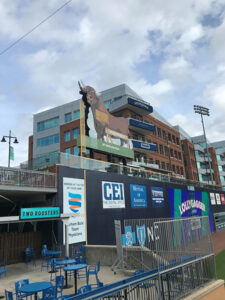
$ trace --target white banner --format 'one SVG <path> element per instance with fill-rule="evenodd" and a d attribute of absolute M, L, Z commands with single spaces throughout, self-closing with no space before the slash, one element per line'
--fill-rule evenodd
<path fill-rule="evenodd" d="M 214 193 L 210 193 L 210 195 L 211 205 L 215 205 L 216 204 L 215 195 Z"/>
<path fill-rule="evenodd" d="M 220 194 L 216 193 L 215 196 L 216 194 L 216 201 L 217 205 L 221 205 L 221 203 Z"/>
<path fill-rule="evenodd" d="M 69 218 L 68 231 L 68 244 L 78 243 L 81 242 L 86 241 L 86 214 L 84 194 L 84 179 L 68 178 L 63 177 L 63 213 L 71 213 L 75 215 Z M 64 244 L 65 242 L 65 232 L 64 234 Z"/>
<path fill-rule="evenodd" d="M 102 192 L 103 206 L 104 210 L 106 208 L 125 208 L 124 186 L 124 184 L 123 183 L 109 182 L 102 181 Z"/>

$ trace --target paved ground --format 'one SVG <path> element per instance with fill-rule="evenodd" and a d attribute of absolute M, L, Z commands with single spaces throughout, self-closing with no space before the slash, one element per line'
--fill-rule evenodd
<path fill-rule="evenodd" d="M 50 281 L 50 275 L 45 268 L 42 272 L 41 269 L 41 263 L 39 260 L 36 267 L 31 265 L 27 266 L 23 263 L 14 264 L 7 266 L 8 270 L 6 277 L 3 274 L 0 279 L 0 296 L 4 294 L 4 289 L 10 290 L 15 292 L 15 283 L 17 280 L 29 278 L 30 283 L 41 281 Z M 118 271 L 114 276 L 114 272 L 112 272 L 110 267 L 101 266 L 101 268 L 98 276 L 101 282 L 105 284 L 110 283 L 121 280 L 125 278 L 124 274 Z M 68 289 L 64 290 L 63 294 L 74 294 L 74 277 L 69 278 L 69 284 L 73 286 Z M 78 288 L 86 284 L 85 278 L 81 278 L 77 280 Z M 95 277 L 91 275 L 90 279 L 90 283 L 95 283 Z"/>

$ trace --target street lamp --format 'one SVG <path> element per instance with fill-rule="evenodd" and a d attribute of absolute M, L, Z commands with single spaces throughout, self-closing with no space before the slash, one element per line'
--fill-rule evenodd
<path fill-rule="evenodd" d="M 11 139 L 14 139 L 13 143 L 17 144 L 19 143 L 17 139 L 17 137 L 11 136 L 11 130 L 9 130 L 9 135 L 7 136 L 3 136 L 1 142 L 6 142 L 6 138 L 8 138 L 9 147 L 8 156 L 8 167 L 10 167 L 10 160 L 11 144 Z"/>
<path fill-rule="evenodd" d="M 195 113 L 197 113 L 201 115 L 201 118 L 203 130 L 203 131 L 206 145 L 208 161 L 210 170 L 210 174 L 212 185 L 213 183 L 213 176 L 211 166 L 209 154 L 207 141 L 206 136 L 204 124 L 203 117 L 203 115 L 210 116 L 209 109 L 205 107 L 197 105 L 194 105 L 194 109 Z"/>

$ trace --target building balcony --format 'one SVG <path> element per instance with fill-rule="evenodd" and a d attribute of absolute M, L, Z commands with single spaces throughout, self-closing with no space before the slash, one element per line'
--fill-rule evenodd
<path fill-rule="evenodd" d="M 134 131 L 143 135 L 149 134 L 149 132 L 155 132 L 155 126 L 151 124 L 134 119 L 130 119 L 132 118 L 128 119 L 128 121 L 129 129 L 134 130 Z"/>
<path fill-rule="evenodd" d="M 138 152 L 147 154 L 148 153 L 151 151 L 157 151 L 157 145 L 152 143 L 148 143 L 143 141 L 135 140 L 131 140 L 133 146 L 133 150 L 137 151 Z"/>
<path fill-rule="evenodd" d="M 196 161 L 199 162 L 208 162 L 208 157 L 207 156 L 203 157 L 205 156 L 196 156 Z M 209 159 L 210 163 L 212 160 L 210 157 Z"/>
<path fill-rule="evenodd" d="M 198 173 L 205 175 L 206 174 L 210 174 L 210 169 L 208 168 L 198 168 Z M 211 169 L 212 173 L 214 173 L 214 171 L 215 170 Z"/>
<path fill-rule="evenodd" d="M 142 116 L 144 116 L 148 115 L 153 112 L 153 108 L 149 103 L 142 100 L 138 100 L 131 97 L 120 97 L 122 98 L 115 102 L 113 102 L 110 106 L 110 112 L 112 112 L 114 113 L 121 110 L 126 109 L 130 110 Z"/>
<path fill-rule="evenodd" d="M 225 164 L 225 160 L 221 159 L 223 160 L 217 160 L 218 166 L 224 166 Z"/>

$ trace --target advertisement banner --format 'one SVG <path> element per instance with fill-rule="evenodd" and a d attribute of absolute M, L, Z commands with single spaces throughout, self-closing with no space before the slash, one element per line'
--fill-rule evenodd
<path fill-rule="evenodd" d="M 213 225 L 209 202 L 208 192 L 192 191 L 170 188 L 168 189 L 169 199 L 169 203 L 170 207 L 171 217 L 176 218 L 188 217 L 199 216 L 208 216 L 209 218 L 211 232 L 213 232 Z"/>
<path fill-rule="evenodd" d="M 130 188 L 131 206 L 132 208 L 145 207 L 147 207 L 147 203 L 146 188 L 145 186 L 139 185 L 130 184 Z"/>
<path fill-rule="evenodd" d="M 150 187 L 151 192 L 152 206 L 155 207 L 163 207 L 164 205 L 164 195 L 163 188 L 159 187 Z"/>
<path fill-rule="evenodd" d="M 216 203 L 217 205 L 221 205 L 220 194 L 217 193 L 215 194 L 216 198 Z"/>
<path fill-rule="evenodd" d="M 86 241 L 86 214 L 84 194 L 84 179 L 69 178 L 63 177 L 63 213 L 73 214 L 73 216 L 69 218 L 68 231 L 68 244 L 78 243 Z M 65 242 L 65 235 L 64 240 Z"/>
<path fill-rule="evenodd" d="M 215 194 L 214 193 L 210 193 L 210 197 L 211 205 L 216 205 Z"/>
<path fill-rule="evenodd" d="M 121 208 L 125 208 L 124 186 L 124 184 L 123 183 L 109 182 L 102 181 L 102 190 L 103 208 L 106 209 Z"/>
<path fill-rule="evenodd" d="M 225 199 L 224 194 L 220 194 L 221 200 L 221 202 L 224 206 L 225 203 Z"/>

